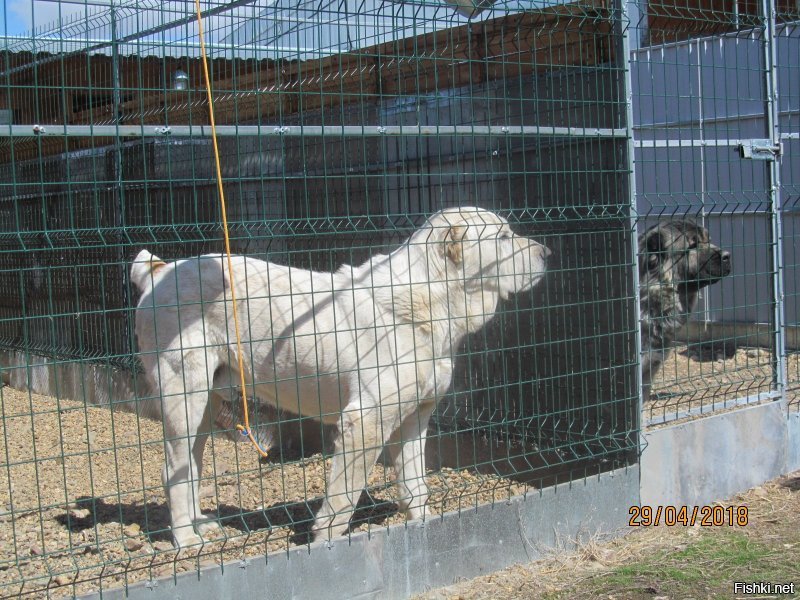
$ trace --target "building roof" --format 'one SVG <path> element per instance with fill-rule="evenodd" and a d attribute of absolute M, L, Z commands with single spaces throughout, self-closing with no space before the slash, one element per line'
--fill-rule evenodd
<path fill-rule="evenodd" d="M 484 0 L 234 0 L 230 2 L 204 3 L 204 35 L 209 56 L 216 58 L 292 59 L 301 60 L 371 47 L 387 42 L 483 20 L 495 16 L 556 5 L 561 2 L 549 0 Z M 16 53 L 21 52 L 60 54 L 83 52 L 111 54 L 114 47 L 119 55 L 193 57 L 201 54 L 194 3 L 182 1 L 135 0 L 106 6 L 99 2 L 76 5 L 67 3 L 50 25 L 38 25 L 28 32 L 0 37 L 0 50 Z"/>

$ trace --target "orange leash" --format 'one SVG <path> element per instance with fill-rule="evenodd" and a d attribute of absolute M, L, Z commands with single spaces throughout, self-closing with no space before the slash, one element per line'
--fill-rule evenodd
<path fill-rule="evenodd" d="M 219 194 L 224 237 L 224 241 L 231 290 L 232 311 L 234 322 L 241 393 L 242 399 L 244 425 L 238 424 L 236 426 L 243 436 L 247 436 L 262 457 L 268 457 L 268 452 L 261 447 L 250 429 L 241 337 L 235 291 L 235 285 L 229 236 L 225 199 L 222 178 L 220 158 L 216 132 L 211 83 L 208 67 L 206 49 L 204 39 L 200 0 L 195 0 L 199 36 L 203 68 L 205 79 L 209 111 L 211 134 L 215 161 L 217 185 Z"/>

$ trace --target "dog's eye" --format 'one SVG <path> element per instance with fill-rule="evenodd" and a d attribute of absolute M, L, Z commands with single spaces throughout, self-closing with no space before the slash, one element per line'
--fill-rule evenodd
<path fill-rule="evenodd" d="M 688 247 L 689 249 L 693 249 L 697 247 L 698 245 L 698 240 L 697 238 L 693 238 L 689 240 L 689 243 Z"/>

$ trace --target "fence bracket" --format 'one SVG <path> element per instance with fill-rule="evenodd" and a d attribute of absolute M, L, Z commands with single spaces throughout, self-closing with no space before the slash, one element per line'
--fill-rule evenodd
<path fill-rule="evenodd" d="M 744 141 L 739 144 L 739 148 L 742 158 L 747 159 L 756 160 L 773 161 L 782 154 L 782 143 L 775 143 L 769 139 L 752 139 Z"/>

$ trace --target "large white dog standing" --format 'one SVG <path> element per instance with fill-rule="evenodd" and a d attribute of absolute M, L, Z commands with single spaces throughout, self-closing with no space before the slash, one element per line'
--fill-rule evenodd
<path fill-rule="evenodd" d="M 244 373 L 251 394 L 281 409 L 339 426 L 324 501 L 314 524 L 316 536 L 345 533 L 360 494 L 384 445 L 394 465 L 401 507 L 410 519 L 421 518 L 427 498 L 424 449 L 427 424 L 438 400 L 452 383 L 453 355 L 464 336 L 481 328 L 495 313 L 499 300 L 530 288 L 542 279 L 549 250 L 538 242 L 513 234 L 506 220 L 487 210 L 467 207 L 438 211 L 392 254 L 375 256 L 358 267 L 346 265 L 334 273 L 313 272 L 234 255 L 232 279 L 228 274 L 226 258 L 211 254 L 167 264 L 143 249 L 130 269 L 133 283 L 143 292 L 136 311 L 136 334 L 147 379 L 160 396 L 166 439 L 163 481 L 168 499 L 175 545 L 184 546 L 202 542 L 201 536 L 219 527 L 218 522 L 200 513 L 199 488 L 204 446 L 224 393 L 230 396 L 230 383 L 239 381 L 230 288 L 234 281 L 240 319 Z"/>

